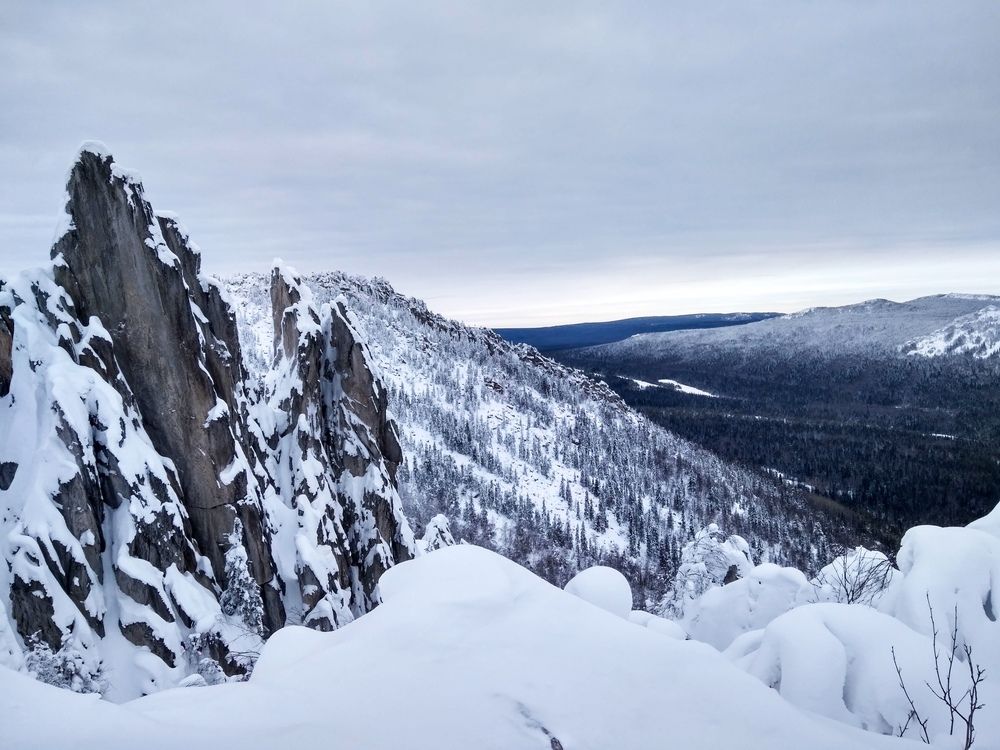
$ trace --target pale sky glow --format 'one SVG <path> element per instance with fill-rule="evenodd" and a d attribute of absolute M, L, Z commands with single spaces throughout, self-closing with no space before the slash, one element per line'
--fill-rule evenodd
<path fill-rule="evenodd" d="M 686 312 L 796 309 L 883 297 L 900 300 L 945 291 L 1000 293 L 1000 2 L 805 0 L 631 3 L 484 3 L 431 1 L 420 3 L 300 2 L 261 7 L 239 3 L 6 3 L 0 10 L 0 274 L 44 262 L 48 255 L 67 166 L 83 139 L 105 140 L 122 164 L 140 171 L 155 206 L 177 212 L 201 247 L 208 271 L 266 270 L 277 255 L 304 271 L 335 269 L 381 276 L 445 314 L 480 325 L 535 325 Z"/>

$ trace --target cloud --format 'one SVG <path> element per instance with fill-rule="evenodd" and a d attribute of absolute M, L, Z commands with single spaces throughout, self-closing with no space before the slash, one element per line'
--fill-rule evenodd
<path fill-rule="evenodd" d="M 52 229 L 38 218 L 58 211 L 66 165 L 80 141 L 94 137 L 109 143 L 122 163 L 138 168 L 156 205 L 177 211 L 191 229 L 212 272 L 263 268 L 276 253 L 305 270 L 332 268 L 380 276 L 458 317 L 495 325 L 700 310 L 732 298 L 768 308 L 830 303 L 835 296 L 901 289 L 893 278 L 902 263 L 917 269 L 905 288 L 917 294 L 982 285 L 1000 243 L 1000 45 L 1000 7 L 993 2 L 836 2 L 478 3 L 433 1 L 422 3 L 301 2 L 254 7 L 236 2 L 151 4 L 21 4 L 4 10 L 0 36 L 0 155 L 6 168 L 0 190 L 0 271 L 38 264 L 46 258 Z M 741 295 L 748 269 L 770 269 L 756 295 Z M 960 258 L 963 266 L 941 276 L 938 256 Z M 808 283 L 809 268 L 817 271 L 841 292 Z"/>

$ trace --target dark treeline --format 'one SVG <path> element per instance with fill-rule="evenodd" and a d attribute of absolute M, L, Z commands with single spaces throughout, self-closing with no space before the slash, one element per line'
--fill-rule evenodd
<path fill-rule="evenodd" d="M 783 356 L 780 352 L 744 350 L 679 355 L 657 352 L 655 361 L 612 361 L 585 350 L 566 355 L 571 362 L 602 373 L 625 400 L 668 429 L 748 467 L 773 469 L 862 516 L 862 525 L 891 545 L 907 527 L 923 523 L 959 525 L 986 514 L 1000 501 L 1000 365 L 995 361 L 956 356 L 933 359 L 887 355 L 808 357 Z M 666 376 L 721 395 L 715 399 L 686 395 L 667 388 L 640 388 L 630 379 L 613 377 L 610 372 L 654 382 Z"/>

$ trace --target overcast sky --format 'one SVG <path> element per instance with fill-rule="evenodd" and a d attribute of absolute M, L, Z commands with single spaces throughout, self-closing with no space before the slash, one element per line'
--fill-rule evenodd
<path fill-rule="evenodd" d="M 589 3 L 565 2 L 135 3 L 3 2 L 0 12 L 0 273 L 46 261 L 68 166 L 83 139 L 105 140 L 121 164 L 139 170 L 155 207 L 177 211 L 202 249 L 207 271 L 268 270 L 277 255 L 304 271 L 334 269 L 383 277 L 444 313 L 479 325 L 529 325 L 699 311 L 776 310 L 950 291 L 1000 291 L 1000 2 L 951 0 Z"/>

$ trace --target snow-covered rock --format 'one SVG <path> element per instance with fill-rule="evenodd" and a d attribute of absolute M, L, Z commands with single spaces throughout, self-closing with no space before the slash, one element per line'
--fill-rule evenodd
<path fill-rule="evenodd" d="M 947 710 L 925 689 L 925 682 L 934 682 L 933 655 L 930 640 L 898 620 L 863 605 L 813 604 L 794 609 L 777 618 L 764 629 L 750 632 L 736 639 L 726 653 L 739 665 L 798 707 L 834 720 L 882 734 L 896 734 L 906 723 L 911 708 L 899 684 L 893 661 L 893 649 L 914 694 L 918 710 L 938 727 L 947 719 Z M 919 727 L 911 721 L 907 736 L 918 738 Z"/>
<path fill-rule="evenodd" d="M 344 301 L 318 306 L 294 271 L 278 263 L 272 273 L 271 296 L 273 308 L 275 358 L 265 382 L 267 402 L 259 407 L 271 411 L 261 427 L 265 443 L 273 448 L 264 463 L 275 480 L 282 507 L 270 507 L 270 520 L 283 552 L 294 550 L 295 558 L 282 561 L 286 590 L 295 590 L 301 605 L 301 622 L 325 631 L 342 625 L 378 604 L 377 584 L 382 573 L 396 561 L 411 558 L 416 546 L 402 510 L 394 479 L 401 456 L 395 426 L 387 415 L 387 392 L 375 374 L 367 348 L 351 322 Z"/>
<path fill-rule="evenodd" d="M 86 144 L 69 171 L 64 229 L 53 247 L 51 267 L 0 280 L 0 574 L 0 658 L 51 681 L 82 690 L 98 689 L 118 700 L 160 690 L 194 673 L 237 676 L 249 669 L 265 635 L 291 621 L 332 628 L 378 604 L 378 579 L 390 565 L 413 554 L 414 544 L 396 489 L 395 470 L 401 458 L 387 407 L 387 393 L 344 304 L 322 308 L 316 347 L 302 352 L 293 347 L 274 364 L 283 372 L 305 359 L 294 385 L 314 398 L 301 410 L 272 389 L 248 388 L 234 314 L 219 283 L 201 272 L 199 252 L 174 216 L 153 212 L 137 175 L 116 165 L 105 146 Z M 288 481 L 280 427 L 306 419 L 325 449 L 322 456 L 310 456 L 308 480 L 332 487 L 332 496 L 317 507 Z M 331 596 L 342 606 L 339 618 L 314 616 L 317 602 Z M 340 535 L 307 532 L 317 515 L 333 518 Z"/>
<path fill-rule="evenodd" d="M 946 747 L 961 747 L 966 728 L 934 694 L 951 680 L 949 693 L 962 714 L 969 714 L 970 669 L 984 668 L 986 678 L 978 687 L 978 702 L 984 706 L 975 717 L 976 747 L 994 747 L 1000 735 L 1000 683 L 992 677 L 1000 671 L 1000 630 L 994 605 L 1000 595 L 1000 532 L 996 511 L 966 527 L 920 526 L 905 533 L 897 559 L 898 569 L 875 604 L 805 604 L 774 618 L 761 629 L 748 631 L 729 644 L 726 654 L 739 665 L 775 689 L 795 705 L 833 719 L 881 733 L 898 733 L 906 726 L 905 737 L 920 738 L 923 733 L 900 683 L 906 686 L 921 719 L 926 721 L 929 739 Z M 717 628 L 729 627 L 734 619 L 730 612 L 703 612 L 703 621 L 713 616 Z"/>
<path fill-rule="evenodd" d="M 691 638 L 707 643 L 720 650 L 726 649 L 736 638 L 744 633 L 765 627 L 775 618 L 794 608 L 816 600 L 816 592 L 803 573 L 795 569 L 764 563 L 751 569 L 741 578 L 728 584 L 709 588 L 698 598 L 687 604 L 681 625 Z"/>
<path fill-rule="evenodd" d="M 604 566 L 593 566 L 576 574 L 564 587 L 567 592 L 621 618 L 628 619 L 633 605 L 631 588 L 625 577 L 617 570 Z"/>

